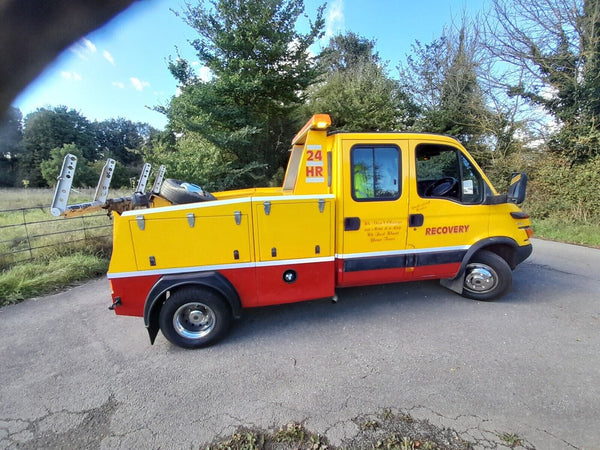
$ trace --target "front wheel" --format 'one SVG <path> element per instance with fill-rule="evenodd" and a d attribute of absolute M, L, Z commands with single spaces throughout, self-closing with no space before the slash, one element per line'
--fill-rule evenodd
<path fill-rule="evenodd" d="M 494 300 L 506 294 L 512 285 L 512 272 L 507 262 L 500 256 L 490 251 L 482 250 L 474 255 L 467 265 L 465 275 L 462 295 L 467 298 L 484 301 Z"/>
<path fill-rule="evenodd" d="M 229 308 L 222 297 L 210 290 L 199 287 L 186 287 L 174 291 L 162 307 L 159 318 L 160 328 L 163 334 L 171 343 L 184 348 L 200 348 L 213 344 L 222 338 L 228 330 L 231 322 L 231 313 Z"/>

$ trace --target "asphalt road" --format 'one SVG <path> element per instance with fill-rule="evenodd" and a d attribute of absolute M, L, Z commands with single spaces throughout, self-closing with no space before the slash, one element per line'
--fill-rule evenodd
<path fill-rule="evenodd" d="M 191 448 L 229 434 L 242 425 L 268 429 L 294 421 L 303 422 L 310 431 L 324 434 L 337 446 L 359 431 L 355 418 L 389 408 L 455 431 L 481 448 L 500 445 L 499 433 L 513 433 L 537 449 L 600 448 L 600 250 L 535 240 L 533 256 L 515 271 L 513 291 L 501 301 L 490 303 L 470 301 L 448 291 L 432 281 L 341 290 L 338 303 L 319 301 L 249 311 L 222 343 L 208 349 L 192 351 L 175 348 L 160 335 L 151 347 L 141 318 L 116 317 L 109 310 L 109 285 L 103 278 L 59 294 L 0 308 L 0 448 Z"/>

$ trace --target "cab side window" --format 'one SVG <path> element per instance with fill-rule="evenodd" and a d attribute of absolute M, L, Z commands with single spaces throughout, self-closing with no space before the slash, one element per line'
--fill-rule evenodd
<path fill-rule="evenodd" d="M 434 144 L 419 144 L 416 149 L 416 162 L 417 190 L 420 197 L 427 198 L 445 198 L 466 204 L 476 204 L 481 203 L 483 196 L 483 181 L 480 174 L 470 161 L 456 148 L 449 146 Z"/>
<path fill-rule="evenodd" d="M 351 149 L 352 193 L 353 199 L 357 201 L 365 201 L 394 200 L 400 198 L 400 167 L 399 148 L 392 146 L 364 146 L 356 146 Z"/>

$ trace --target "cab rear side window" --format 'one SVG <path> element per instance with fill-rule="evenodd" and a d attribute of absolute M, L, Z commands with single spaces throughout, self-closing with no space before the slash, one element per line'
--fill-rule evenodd
<path fill-rule="evenodd" d="M 482 202 L 483 196 L 483 181 L 479 172 L 460 150 L 450 146 L 434 144 L 419 144 L 416 149 L 416 162 L 417 190 L 420 197 L 427 198 L 445 198 L 466 204 L 478 204 Z"/>
<path fill-rule="evenodd" d="M 395 146 L 368 146 L 358 145 L 351 149 L 351 175 L 352 182 L 351 186 L 353 199 L 357 201 L 381 201 L 398 199 L 401 195 L 400 186 L 400 149 Z"/>

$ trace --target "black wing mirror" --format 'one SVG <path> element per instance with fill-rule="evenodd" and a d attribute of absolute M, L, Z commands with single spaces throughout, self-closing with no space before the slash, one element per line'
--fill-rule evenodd
<path fill-rule="evenodd" d="M 527 179 L 527 175 L 524 173 L 513 173 L 511 179 L 507 197 L 508 202 L 517 204 L 521 204 L 525 199 L 526 193 Z"/>

